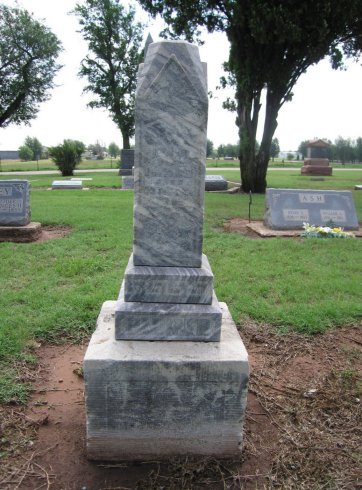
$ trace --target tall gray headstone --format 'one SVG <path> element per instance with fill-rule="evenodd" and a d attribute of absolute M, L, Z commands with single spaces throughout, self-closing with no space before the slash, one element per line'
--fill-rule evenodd
<path fill-rule="evenodd" d="M 29 181 L 23 180 L 2 180 L 0 183 L 0 226 L 23 226 L 29 224 L 31 215 L 30 208 L 30 185 Z"/>
<path fill-rule="evenodd" d="M 146 59 L 139 77 L 140 81 L 137 91 L 135 149 L 135 197 L 134 220 L 134 265 L 200 267 L 202 251 L 203 210 L 206 146 L 207 110 L 208 105 L 206 75 L 206 68 L 200 61 L 197 47 L 187 43 L 166 41 L 161 43 L 154 43 L 149 46 Z"/>
<path fill-rule="evenodd" d="M 133 251 L 126 269 L 118 300 L 104 304 L 84 361 L 87 419 L 87 452 L 90 459 L 144 459 L 184 454 L 213 455 L 237 455 L 240 448 L 242 423 L 245 410 L 248 376 L 247 354 L 226 306 L 219 304 L 213 289 L 213 275 L 207 257 L 202 254 L 203 202 L 205 179 L 207 104 L 206 66 L 201 63 L 197 47 L 185 42 L 164 41 L 149 45 L 144 65 L 140 65 L 136 102 L 134 240 Z"/>

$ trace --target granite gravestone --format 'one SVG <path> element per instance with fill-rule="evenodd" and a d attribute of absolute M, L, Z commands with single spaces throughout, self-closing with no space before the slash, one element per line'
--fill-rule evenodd
<path fill-rule="evenodd" d="M 119 175 L 126 176 L 132 175 L 132 168 L 134 165 L 134 149 L 122 149 L 121 152 L 121 164 L 120 168 Z"/>
<path fill-rule="evenodd" d="M 31 211 L 30 213 L 30 183 L 25 180 L 4 180 L 0 182 L 0 226 L 21 226 L 28 225 L 30 222 Z"/>
<path fill-rule="evenodd" d="M 317 139 L 308 143 L 307 148 L 307 157 L 304 161 L 303 167 L 301 167 L 301 175 L 315 175 L 328 176 L 332 175 L 332 167 L 329 166 L 329 161 L 327 157 L 327 150 L 330 145 L 329 143 L 323 140 Z"/>
<path fill-rule="evenodd" d="M 213 275 L 206 256 L 202 254 L 203 201 L 204 190 L 207 108 L 206 68 L 200 61 L 197 47 L 179 40 L 149 44 L 144 65 L 140 66 L 136 100 L 136 133 L 134 239 L 133 250 L 117 302 L 107 302 L 103 305 L 95 332 L 86 353 L 84 364 L 87 419 L 87 452 L 89 458 L 101 460 L 146 459 L 176 455 L 237 455 L 240 450 L 242 422 L 245 410 L 248 376 L 247 353 L 225 304 L 219 304 L 213 290 Z"/>
<path fill-rule="evenodd" d="M 225 178 L 221 175 L 206 175 L 205 178 L 205 190 L 208 191 L 222 191 L 227 190 L 228 186 L 228 184 Z"/>
<path fill-rule="evenodd" d="M 73 180 L 59 180 L 61 181 L 56 180 L 52 182 L 52 188 L 53 190 L 60 189 L 64 190 L 65 189 L 83 189 L 83 184 L 82 180 L 75 180 L 71 179 Z"/>
<path fill-rule="evenodd" d="M 272 229 L 302 229 L 305 222 L 316 226 L 324 226 L 332 223 L 337 226 L 341 226 L 347 230 L 353 230 L 359 228 L 356 212 L 351 192 L 347 191 L 280 189 L 269 188 L 266 192 L 266 210 L 264 219 L 265 225 Z"/>

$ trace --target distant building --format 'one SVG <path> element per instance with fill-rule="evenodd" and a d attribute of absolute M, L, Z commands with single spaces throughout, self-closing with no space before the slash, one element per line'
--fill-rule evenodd
<path fill-rule="evenodd" d="M 3 160 L 20 160 L 18 151 L 5 150 L 3 151 L 0 150 L 0 159 Z"/>
<path fill-rule="evenodd" d="M 288 155 L 293 155 L 293 159 L 297 160 L 299 154 L 299 160 L 301 160 L 303 159 L 303 155 L 299 152 L 295 150 L 291 150 L 287 151 L 280 151 L 278 155 L 279 158 L 286 159 Z"/>

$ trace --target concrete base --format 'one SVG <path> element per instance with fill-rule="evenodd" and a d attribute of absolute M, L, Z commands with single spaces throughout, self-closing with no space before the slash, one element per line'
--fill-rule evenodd
<path fill-rule="evenodd" d="M 27 225 L 21 226 L 0 226 L 0 242 L 13 242 L 26 243 L 36 241 L 40 237 L 41 233 L 41 223 L 37 222 L 31 222 Z"/>
<path fill-rule="evenodd" d="M 84 366 L 87 424 L 87 453 L 90 460 L 143 460 L 181 455 L 188 455 L 229 457 L 238 456 L 242 440 L 242 425 L 245 413 L 248 377 L 248 356 L 226 305 L 221 303 L 223 318 L 221 340 L 215 343 L 193 342 L 176 342 L 116 341 L 114 335 L 114 321 L 115 301 L 109 301 L 103 304 L 96 330 L 92 337 L 84 359 Z"/>
<path fill-rule="evenodd" d="M 215 294 L 210 305 L 199 304 L 127 302 L 124 299 L 124 284 L 122 284 L 119 297 L 115 309 L 115 334 L 117 340 L 149 340 L 218 342 L 220 338 L 222 312 Z"/>
<path fill-rule="evenodd" d="M 213 275 L 207 257 L 203 253 L 202 260 L 202 264 L 200 268 L 179 267 L 163 267 L 135 266 L 133 262 L 133 254 L 131 256 L 124 275 L 125 285 L 125 302 L 165 303 L 211 304 L 213 295 Z"/>
<path fill-rule="evenodd" d="M 134 177 L 132 176 L 123 176 L 122 179 L 122 189 L 127 190 L 133 190 L 134 188 Z"/>
<path fill-rule="evenodd" d="M 332 167 L 324 166 L 308 165 L 304 165 L 306 166 L 301 167 L 301 175 L 330 176 L 332 175 Z"/>

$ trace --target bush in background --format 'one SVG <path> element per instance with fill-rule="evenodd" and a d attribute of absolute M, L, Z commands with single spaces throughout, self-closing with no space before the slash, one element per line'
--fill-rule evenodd
<path fill-rule="evenodd" d="M 81 156 L 85 149 L 85 145 L 81 142 L 76 140 L 70 140 L 68 139 L 63 141 L 63 144 L 53 147 L 49 147 L 49 154 L 50 156 L 61 172 L 63 176 L 71 176 L 74 174 L 74 170 L 76 166 L 81 160 Z"/>

